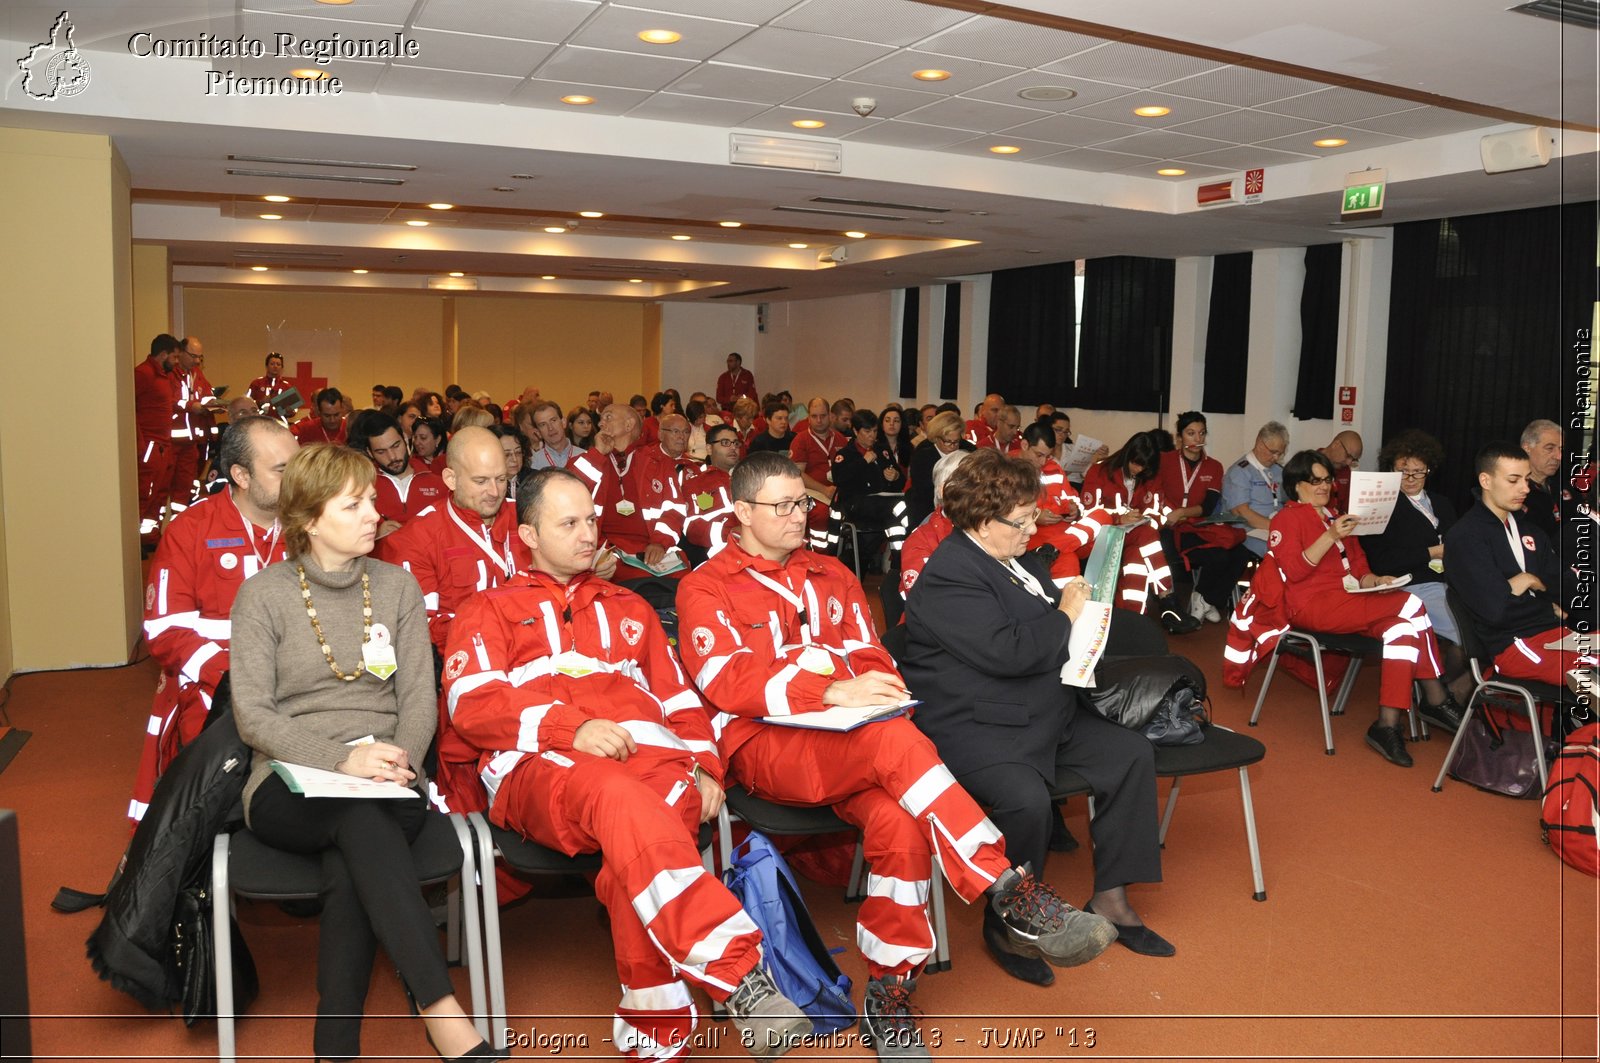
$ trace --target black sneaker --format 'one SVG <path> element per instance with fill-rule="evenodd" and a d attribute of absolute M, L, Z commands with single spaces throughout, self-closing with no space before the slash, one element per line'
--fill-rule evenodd
<path fill-rule="evenodd" d="M 915 980 L 909 977 L 889 978 L 871 979 L 867 982 L 860 1025 L 863 1044 L 875 1047 L 878 1060 L 884 1061 L 921 1061 L 932 1059 L 916 1023 L 916 1014 L 909 997 L 915 988 Z"/>
<path fill-rule="evenodd" d="M 1424 705 L 1420 711 L 1422 718 L 1432 725 L 1451 732 L 1456 732 L 1462 724 L 1464 712 L 1453 696 L 1447 695 L 1446 700 L 1438 706 Z"/>
<path fill-rule="evenodd" d="M 1408 768 L 1413 766 L 1413 759 L 1407 751 L 1405 739 L 1398 727 L 1388 726 L 1375 722 L 1369 729 L 1366 735 L 1366 743 L 1387 760 L 1395 765 Z"/>
<path fill-rule="evenodd" d="M 799 1039 L 812 1032 L 812 1022 L 799 1008 L 779 991 L 764 963 L 759 963 L 740 982 L 726 1001 L 729 1014 L 741 1034 L 741 1040 L 755 1058 L 766 1062 L 777 1058 L 799 1043 Z"/>
<path fill-rule="evenodd" d="M 989 891 L 989 904 L 1007 928 L 1007 950 L 1017 955 L 1040 958 L 1060 967 L 1076 966 L 1091 961 L 1117 940 L 1117 930 L 1110 920 L 1098 915 L 1082 912 L 1068 904 L 1048 885 L 1040 881 L 1025 867 L 1008 869 Z"/>
<path fill-rule="evenodd" d="M 1171 635 L 1181 635 L 1195 632 L 1201 628 L 1202 621 L 1177 609 L 1174 602 L 1173 606 L 1163 607 L 1159 615 L 1159 620 L 1166 632 Z"/>

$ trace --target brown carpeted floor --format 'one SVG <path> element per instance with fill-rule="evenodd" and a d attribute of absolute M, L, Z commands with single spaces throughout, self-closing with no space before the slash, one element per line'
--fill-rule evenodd
<path fill-rule="evenodd" d="M 1338 756 L 1324 756 L 1312 692 L 1284 677 L 1255 733 L 1270 749 L 1252 777 L 1269 900 L 1253 902 L 1237 783 L 1232 773 L 1187 779 L 1165 853 L 1164 882 L 1130 890 L 1145 919 L 1179 947 L 1175 959 L 1142 958 L 1118 947 L 1042 990 L 1005 979 L 981 949 L 978 911 L 951 900 L 954 971 L 925 977 L 916 994 L 937 1059 L 1594 1059 L 1596 1054 L 1597 882 L 1565 867 L 1540 843 L 1536 804 L 1487 795 L 1452 780 L 1438 796 L 1428 790 L 1447 746 L 1441 739 L 1415 747 L 1416 768 L 1394 769 L 1363 746 L 1378 676 L 1372 667 L 1358 685 L 1351 714 L 1334 722 Z M 39 1058 L 185 1058 L 215 1054 L 215 1027 L 146 1012 L 93 976 L 82 947 L 99 914 L 61 915 L 47 907 L 58 885 L 100 889 L 127 841 L 124 815 L 155 675 L 149 662 L 126 669 L 18 677 L 9 708 L 13 723 L 34 736 L 0 777 L 0 806 L 19 811 L 34 1049 Z M 561 1058 L 615 1058 L 608 1019 L 618 993 L 606 935 L 593 897 L 528 901 L 506 911 L 504 943 L 514 1027 L 524 1035 L 567 1037 Z M 315 929 L 268 906 L 245 906 L 240 919 L 261 971 L 263 993 L 239 1027 L 241 1054 L 263 1058 L 302 1058 L 309 1052 Z M 431 1055 L 381 956 L 369 1003 L 365 1048 L 379 1058 Z M 1245 697 L 1218 684 L 1223 628 L 1212 626 L 1174 645 L 1211 673 L 1217 721 L 1243 731 L 1260 678 Z M 808 884 L 807 896 L 824 937 L 847 948 L 841 963 L 858 984 L 864 969 L 853 948 L 853 912 L 834 888 Z M 1046 876 L 1076 903 L 1091 893 L 1091 856 L 1082 851 L 1053 857 Z M 699 1058 L 749 1059 L 725 1026 L 707 1023 Z M 852 1038 L 787 1059 L 873 1057 Z M 1088 837 L 1082 801 L 1072 802 L 1067 820 L 1080 838 Z M 555 1056 L 549 1043 L 518 1050 L 518 1056 Z"/>

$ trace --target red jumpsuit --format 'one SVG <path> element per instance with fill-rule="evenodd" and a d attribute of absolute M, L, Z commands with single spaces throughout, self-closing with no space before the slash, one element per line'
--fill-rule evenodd
<path fill-rule="evenodd" d="M 262 567 L 285 557 L 276 529 L 263 530 L 246 522 L 226 489 L 197 503 L 169 523 L 151 563 L 144 599 L 144 634 L 152 657 L 163 667 L 150 714 L 129 816 L 135 822 L 142 817 L 157 780 L 180 749 L 200 733 L 218 682 L 229 667 L 230 612 L 240 584 Z"/>
<path fill-rule="evenodd" d="M 1103 460 L 1091 466 L 1085 474 L 1082 496 L 1086 504 L 1109 510 L 1129 509 L 1147 514 L 1151 519 L 1127 527 L 1124 542 L 1121 573 L 1117 587 L 1115 605 L 1142 613 L 1151 599 L 1168 595 L 1172 589 L 1170 568 L 1157 529 L 1166 511 L 1159 492 L 1159 478 L 1153 478 L 1135 486 L 1130 490 L 1120 473 L 1111 471 Z"/>
<path fill-rule="evenodd" d="M 1317 506 L 1292 501 L 1274 516 L 1269 527 L 1269 551 L 1285 579 L 1284 602 L 1288 621 L 1296 627 L 1325 632 L 1368 635 L 1383 640 L 1379 704 L 1409 712 L 1413 701 L 1413 680 L 1438 678 L 1441 673 L 1438 648 L 1430 620 L 1421 599 L 1402 590 L 1356 595 L 1347 593 L 1342 582 L 1347 574 L 1359 580 L 1371 572 L 1358 539 L 1349 536 L 1332 546 L 1315 566 L 1308 563 L 1303 553 L 1330 525 Z"/>
<path fill-rule="evenodd" d="M 684 528 L 684 536 L 690 543 L 708 550 L 708 556 L 715 556 L 727 543 L 730 531 L 736 526 L 731 496 L 731 484 L 729 472 L 710 465 L 704 471 L 689 479 L 682 488 L 688 512 Z"/>
<path fill-rule="evenodd" d="M 1114 522 L 1114 518 L 1105 508 L 1086 508 L 1077 492 L 1068 481 L 1062 467 L 1053 459 L 1049 459 L 1041 470 L 1038 509 L 1060 515 L 1062 520 L 1049 524 L 1040 523 L 1029 541 L 1029 550 L 1048 544 L 1059 551 L 1049 573 L 1057 587 L 1064 587 L 1067 581 L 1081 574 L 1083 561 L 1087 557 L 1100 530 Z"/>
<path fill-rule="evenodd" d="M 790 458 L 814 481 L 824 484 L 832 484 L 832 470 L 834 455 L 848 442 L 844 435 L 829 427 L 824 437 L 818 438 L 808 425 L 796 433 L 790 448 Z M 808 543 L 813 550 L 829 549 L 837 545 L 836 539 L 830 543 L 828 527 L 830 507 L 824 503 L 813 507 L 808 516 Z"/>
<path fill-rule="evenodd" d="M 609 912 L 617 970 L 623 993 L 613 1026 L 616 1042 L 630 1060 L 677 1057 L 694 1027 L 695 1011 L 684 979 L 722 1000 L 759 961 L 760 932 L 726 888 L 703 868 L 696 846 L 701 804 L 695 769 L 720 782 L 723 770 L 702 703 L 684 675 L 651 606 L 633 593 L 586 572 L 565 585 L 537 570 L 466 602 L 452 627 L 444 673 L 443 717 L 476 753 L 477 777 L 459 776 L 451 785 L 479 789 L 473 796 L 447 793 L 453 806 L 488 803 L 490 820 L 569 855 L 600 851 L 604 860 L 595 881 L 596 894 Z M 592 718 L 615 721 L 633 737 L 639 748 L 623 762 L 575 750 L 576 730 Z"/>
<path fill-rule="evenodd" d="M 173 374 L 162 367 L 155 357 L 150 357 L 134 368 L 134 384 L 141 536 L 152 542 L 159 529 L 162 512 L 169 497 L 173 474 L 173 443 L 171 434 L 176 398 L 176 387 Z"/>
<path fill-rule="evenodd" d="M 408 472 L 406 479 L 399 478 L 379 469 L 375 484 L 377 496 L 376 507 L 382 520 L 404 524 L 430 509 L 443 505 L 450 494 L 441 477 L 430 472 Z"/>
<path fill-rule="evenodd" d="M 685 510 L 674 461 L 657 446 L 636 445 L 624 455 L 604 454 L 593 448 L 572 460 L 566 468 L 583 479 L 589 487 L 600 517 L 600 532 L 606 542 L 627 553 L 640 556 L 649 545 L 659 545 L 670 552 L 677 549 L 683 535 Z M 620 582 L 649 577 L 649 573 L 620 561 L 614 577 Z M 682 570 L 667 578 L 681 578 Z"/>
<path fill-rule="evenodd" d="M 986 447 L 994 447 L 994 432 L 992 427 L 980 417 L 965 422 L 965 439 L 979 448 Z"/>
<path fill-rule="evenodd" d="M 204 403 L 214 398 L 214 390 L 198 367 L 186 374 L 178 370 L 173 373 L 174 405 L 170 434 L 173 446 L 173 469 L 170 490 L 170 508 L 174 514 L 186 508 L 201 495 L 200 473 L 206 445 L 214 427 L 214 420 L 207 412 L 189 410 L 190 403 Z"/>
<path fill-rule="evenodd" d="M 713 721 L 730 778 L 767 800 L 798 805 L 830 805 L 839 817 L 862 829 L 870 869 L 856 937 L 872 977 L 915 972 L 935 947 L 926 909 L 933 854 L 955 891 L 969 902 L 979 897 L 1009 865 L 1001 835 L 941 761 L 933 745 L 907 717 L 897 717 L 842 733 L 765 725 L 758 718 L 811 712 L 823 708 L 822 695 L 830 683 L 872 670 L 896 672 L 893 660 L 877 640 L 860 583 L 838 561 L 801 548 L 782 563 L 752 556 L 736 541 L 685 578 L 679 589 L 680 638 L 686 665 L 716 715 Z"/>
<path fill-rule="evenodd" d="M 303 446 L 315 443 L 330 443 L 344 446 L 348 441 L 348 427 L 345 419 L 341 418 L 338 428 L 334 432 L 329 432 L 318 417 L 308 417 L 292 425 L 291 430 L 299 444 Z"/>
<path fill-rule="evenodd" d="M 719 375 L 716 385 L 716 401 L 721 409 L 731 409 L 735 400 L 740 397 L 747 397 L 754 401 L 759 401 L 754 378 L 750 370 L 741 367 L 733 371 L 725 371 Z"/>
<path fill-rule="evenodd" d="M 264 375 L 253 380 L 246 394 L 270 415 L 280 416 L 276 408 L 266 408 L 269 402 L 294 387 L 296 382 L 286 377 Z M 292 415 L 294 411 L 283 411 L 283 415 Z"/>
<path fill-rule="evenodd" d="M 954 526 L 940 508 L 935 510 L 925 521 L 910 533 L 901 552 L 901 568 L 900 589 L 903 596 L 909 596 L 916 580 L 937 546 L 954 531 Z"/>

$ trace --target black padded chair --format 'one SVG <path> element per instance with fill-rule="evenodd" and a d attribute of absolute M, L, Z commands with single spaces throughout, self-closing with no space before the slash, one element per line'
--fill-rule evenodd
<path fill-rule="evenodd" d="M 213 842 L 211 897 L 214 933 L 214 968 L 216 975 L 218 1057 L 221 1063 L 233 1063 L 236 1053 L 232 948 L 229 919 L 235 896 L 275 902 L 313 899 L 319 895 L 322 877 L 320 856 L 287 852 L 268 846 L 246 828 L 232 834 L 218 833 Z M 483 940 L 479 934 L 478 893 L 472 886 L 477 864 L 470 832 L 463 817 L 429 812 L 411 850 L 419 887 L 450 881 L 446 905 L 447 956 L 453 963 L 460 960 L 464 943 L 471 995 L 471 1013 L 481 1036 L 490 1037 L 484 994 Z"/>

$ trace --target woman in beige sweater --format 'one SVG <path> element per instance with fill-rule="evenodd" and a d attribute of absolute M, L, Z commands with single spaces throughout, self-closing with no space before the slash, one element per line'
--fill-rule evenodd
<path fill-rule="evenodd" d="M 256 752 L 244 794 L 247 824 L 263 841 L 280 849 L 321 855 L 324 880 L 317 977 L 319 1000 L 313 1047 L 319 1059 L 358 1057 L 361 1018 L 376 949 L 382 943 L 420 1009 L 431 1041 L 446 1058 L 495 1058 L 457 1002 L 428 907 L 416 883 L 408 846 L 422 828 L 428 805 L 420 790 L 414 799 L 308 798 L 292 793 L 269 765 L 278 760 L 421 788 L 420 766 L 435 729 L 434 676 L 423 601 L 415 580 L 405 570 L 369 559 L 379 520 L 374 504 L 374 468 L 366 458 L 347 448 L 324 444 L 301 448 L 284 471 L 279 506 L 289 560 L 266 568 L 243 585 L 234 604 L 230 670 L 238 731 Z"/>

